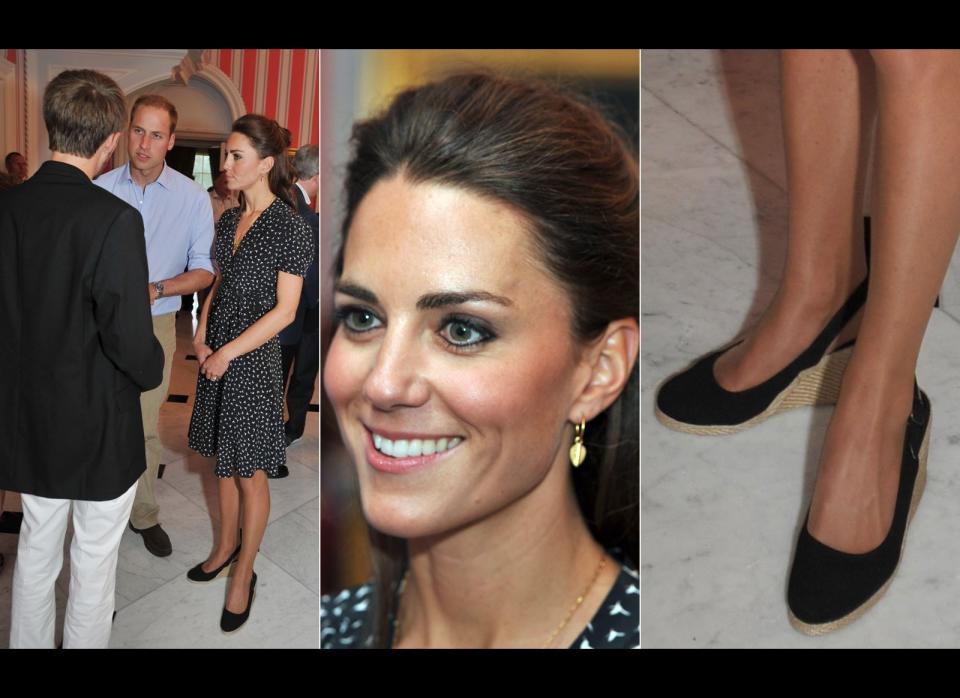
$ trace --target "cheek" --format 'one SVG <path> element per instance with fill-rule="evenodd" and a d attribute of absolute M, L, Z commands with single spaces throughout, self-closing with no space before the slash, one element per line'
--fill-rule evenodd
<path fill-rule="evenodd" d="M 338 330 L 331 343 L 324 369 L 324 388 L 339 417 L 349 403 L 360 395 L 366 373 L 363 367 L 363 359 L 361 353 L 351 349 L 348 342 L 342 337 L 342 333 Z"/>
<path fill-rule="evenodd" d="M 464 366 L 455 376 L 445 381 L 443 392 L 447 403 L 466 421 L 481 431 L 498 432 L 504 446 L 509 448 L 511 439 L 541 438 L 554 433 L 563 420 L 569 401 L 569 363 L 564 356 L 551 355 L 538 346 L 514 356 L 510 362 L 477 362 L 475 366 Z"/>

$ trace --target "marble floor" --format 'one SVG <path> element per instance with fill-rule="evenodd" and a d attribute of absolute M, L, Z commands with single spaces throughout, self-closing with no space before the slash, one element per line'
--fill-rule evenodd
<path fill-rule="evenodd" d="M 780 120 L 778 52 L 774 51 L 643 51 L 642 55 L 642 347 L 641 351 L 642 453 L 642 646 L 647 647 L 960 647 L 960 468 L 960 323 L 942 309 L 935 310 L 921 352 L 917 377 L 933 402 L 933 428 L 925 495 L 911 526 L 899 571 L 883 600 L 859 621 L 827 637 L 809 638 L 794 631 L 787 621 L 786 588 L 794 543 L 811 495 L 820 448 L 830 415 L 830 407 L 796 409 L 734 436 L 708 437 L 671 432 L 654 418 L 653 403 L 656 385 L 700 355 L 727 342 L 753 322 L 772 297 L 783 262 L 787 199 Z"/>
<path fill-rule="evenodd" d="M 163 472 L 157 486 L 161 523 L 172 539 L 174 551 L 170 557 L 158 558 L 147 552 L 140 537 L 127 529 L 121 542 L 118 566 L 116 616 L 110 643 L 111 648 L 318 648 L 319 642 L 319 453 L 317 413 L 308 413 L 305 436 L 287 449 L 290 477 L 270 481 L 271 505 L 269 521 L 256 563 L 258 578 L 257 593 L 248 623 L 238 632 L 225 636 L 218 627 L 226 592 L 226 578 L 202 586 L 187 581 L 185 571 L 210 554 L 217 511 L 213 461 L 187 449 L 186 437 L 194 396 L 198 365 L 188 358 L 193 330 L 190 317 L 184 313 L 177 317 L 177 345 L 168 400 L 161 410 L 160 429 L 165 451 Z M 0 574 L 0 648 L 8 647 L 11 587 L 18 537 L 0 533 L 0 550 L 7 562 Z M 67 562 L 57 582 L 58 642 L 69 581 Z M 68 550 L 71 534 L 69 530 L 64 548 Z"/>

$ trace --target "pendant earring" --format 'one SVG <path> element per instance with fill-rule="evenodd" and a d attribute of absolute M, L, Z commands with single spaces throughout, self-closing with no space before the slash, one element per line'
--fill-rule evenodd
<path fill-rule="evenodd" d="M 574 442 L 569 451 L 569 456 L 571 463 L 574 467 L 579 467 L 587 456 L 587 450 L 583 443 L 583 437 L 585 429 L 585 419 L 581 417 L 580 423 L 575 426 L 575 437 Z"/>

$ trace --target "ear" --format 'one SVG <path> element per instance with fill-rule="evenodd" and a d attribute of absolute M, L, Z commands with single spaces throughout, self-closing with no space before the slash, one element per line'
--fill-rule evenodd
<path fill-rule="evenodd" d="M 176 138 L 176 134 L 174 133 L 175 134 L 171 134 L 168 144 L 168 151 L 172 150 L 173 146 L 174 148 Z"/>
<path fill-rule="evenodd" d="M 273 156 L 267 156 L 266 158 L 262 159 L 260 163 L 258 168 L 261 174 L 265 175 L 274 167 L 275 161 Z"/>
<path fill-rule="evenodd" d="M 601 338 L 586 349 L 583 360 L 589 369 L 589 379 L 579 395 L 571 406 L 568 418 L 572 423 L 579 423 L 581 418 L 589 421 L 601 413 L 619 397 L 629 379 L 638 355 L 639 347 L 639 328 L 636 318 L 624 318 L 610 323 Z"/>
<path fill-rule="evenodd" d="M 109 135 L 100 148 L 101 161 L 100 166 L 108 160 L 114 151 L 123 132 L 119 131 Z"/>

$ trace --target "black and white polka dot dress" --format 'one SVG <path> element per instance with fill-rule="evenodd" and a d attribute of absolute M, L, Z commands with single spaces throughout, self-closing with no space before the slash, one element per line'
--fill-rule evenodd
<path fill-rule="evenodd" d="M 593 618 L 568 649 L 639 649 L 640 639 L 639 621 L 640 599 L 639 580 L 637 572 L 624 565 L 614 584 Z M 342 649 L 367 648 L 371 645 L 373 622 L 373 586 L 369 583 L 336 594 L 321 596 L 321 649 Z"/>
<path fill-rule="evenodd" d="M 258 348 L 233 360 L 219 381 L 210 381 L 201 373 L 198 378 L 195 402 L 189 428 L 188 446 L 208 457 L 217 455 L 216 474 L 220 477 L 252 477 L 258 468 L 273 476 L 286 460 L 282 411 L 283 385 L 279 341 L 275 336 Z M 223 278 L 210 307 L 206 337 L 208 346 L 215 351 L 237 337 L 276 305 L 278 271 L 303 277 L 313 257 L 311 230 L 298 214 L 278 198 L 263 211 L 244 236 L 235 254 L 232 248 L 241 208 L 227 210 L 217 222 L 213 253 Z"/>

